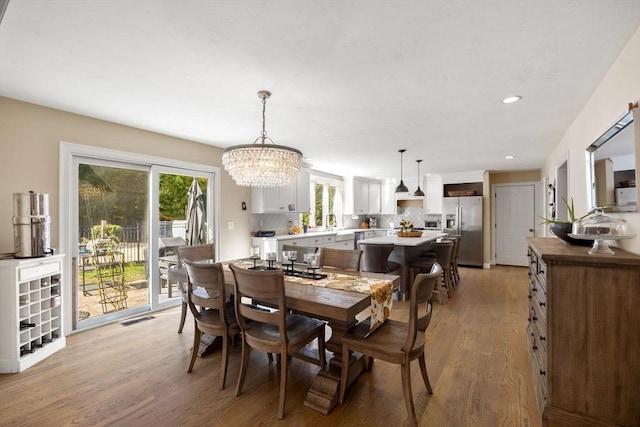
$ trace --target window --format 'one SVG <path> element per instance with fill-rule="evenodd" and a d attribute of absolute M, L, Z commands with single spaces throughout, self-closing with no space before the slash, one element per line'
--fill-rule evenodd
<path fill-rule="evenodd" d="M 337 180 L 315 176 L 311 176 L 311 198 L 313 205 L 309 223 L 317 228 L 338 227 L 342 227 L 342 182 Z M 329 222 L 333 218 L 333 223 Z"/>

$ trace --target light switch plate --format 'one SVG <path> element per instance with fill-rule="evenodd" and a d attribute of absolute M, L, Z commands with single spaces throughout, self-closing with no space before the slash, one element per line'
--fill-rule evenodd
<path fill-rule="evenodd" d="M 234 229 L 234 222 L 232 221 L 228 221 L 227 224 L 228 229 L 230 230 Z"/>

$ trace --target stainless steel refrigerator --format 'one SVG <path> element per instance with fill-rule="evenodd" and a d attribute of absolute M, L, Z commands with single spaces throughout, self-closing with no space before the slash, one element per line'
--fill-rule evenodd
<path fill-rule="evenodd" d="M 483 203 L 482 196 L 468 196 L 466 197 L 444 197 L 443 201 L 442 226 L 445 233 L 462 236 L 459 249 L 459 265 L 483 267 L 483 222 L 482 218 L 483 214 Z"/>

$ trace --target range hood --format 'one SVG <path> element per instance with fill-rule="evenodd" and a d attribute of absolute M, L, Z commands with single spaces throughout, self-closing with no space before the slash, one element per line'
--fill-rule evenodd
<path fill-rule="evenodd" d="M 397 198 L 396 201 L 396 206 L 399 207 L 405 208 L 410 207 L 418 207 L 423 208 L 424 206 L 424 196 L 419 197 L 415 197 L 411 196 L 413 197 L 401 198 Z"/>

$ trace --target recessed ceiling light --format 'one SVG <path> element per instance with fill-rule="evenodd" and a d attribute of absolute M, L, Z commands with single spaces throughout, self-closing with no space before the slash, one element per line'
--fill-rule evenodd
<path fill-rule="evenodd" d="M 505 156 L 505 159 L 513 159 L 516 157 L 513 155 L 509 155 Z"/>
<path fill-rule="evenodd" d="M 504 99 L 503 99 L 502 103 L 507 104 L 514 103 L 520 100 L 521 100 L 522 97 L 520 96 L 511 96 Z"/>

